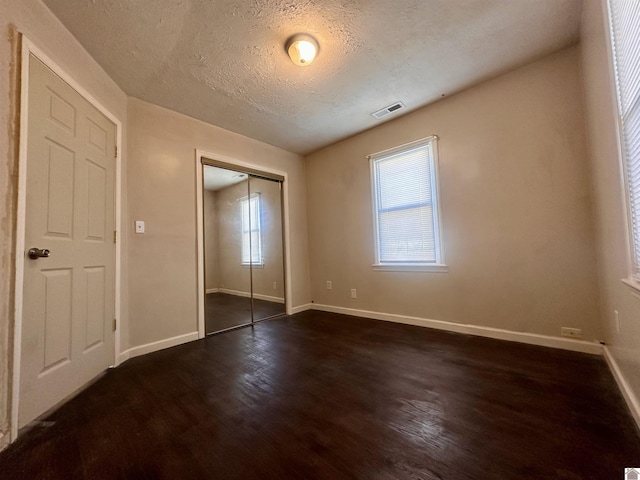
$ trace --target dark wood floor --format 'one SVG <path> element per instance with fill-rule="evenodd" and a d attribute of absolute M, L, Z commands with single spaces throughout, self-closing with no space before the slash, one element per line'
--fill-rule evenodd
<path fill-rule="evenodd" d="M 206 295 L 205 310 L 205 332 L 208 334 L 234 327 L 247 324 L 251 322 L 251 300 L 250 298 L 222 293 L 210 293 Z M 285 305 L 278 303 L 253 298 L 254 318 L 255 321 L 276 315 L 285 313 Z"/>
<path fill-rule="evenodd" d="M 291 317 L 281 317 L 246 328 L 130 360 L 107 375 L 49 417 L 52 426 L 31 430 L 0 455 L 0 479 L 349 479 L 568 479 L 622 479 L 624 466 L 640 465 L 640 436 L 602 358 L 594 356 L 325 313 L 307 312 Z"/>

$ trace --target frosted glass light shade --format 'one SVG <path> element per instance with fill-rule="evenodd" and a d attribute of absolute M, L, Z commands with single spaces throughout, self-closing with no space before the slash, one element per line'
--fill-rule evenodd
<path fill-rule="evenodd" d="M 306 66 L 313 62 L 313 61 L 317 55 L 319 49 L 317 41 L 311 36 L 303 34 L 293 35 L 287 42 L 286 47 L 287 52 L 293 63 L 299 66 Z"/>

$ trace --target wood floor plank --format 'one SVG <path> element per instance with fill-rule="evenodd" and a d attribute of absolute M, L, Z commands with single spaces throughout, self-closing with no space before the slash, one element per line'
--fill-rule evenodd
<path fill-rule="evenodd" d="M 640 464 L 640 436 L 602 357 L 314 311 L 266 321 L 257 325 L 133 359 L 113 370 L 47 418 L 53 426 L 33 428 L 0 455 L 0 478 L 5 479 L 332 479 L 589 479 L 622 478 L 623 468 Z"/>
<path fill-rule="evenodd" d="M 253 299 L 240 296 L 222 293 L 208 293 L 205 297 L 205 333 L 209 334 L 251 323 L 251 309 L 253 304 L 254 322 L 271 317 L 285 314 L 285 305 L 282 303 L 273 302 L 255 298 Z"/>

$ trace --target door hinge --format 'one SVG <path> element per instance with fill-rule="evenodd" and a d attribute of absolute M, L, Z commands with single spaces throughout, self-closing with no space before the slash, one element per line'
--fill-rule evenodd
<path fill-rule="evenodd" d="M 117 144 L 114 148 L 114 158 L 118 158 L 118 149 Z"/>
<path fill-rule="evenodd" d="M 113 330 L 115 333 L 117 326 L 117 319 L 114 318 L 113 321 Z"/>
<path fill-rule="evenodd" d="M 117 231 L 114 231 L 113 234 L 113 242 L 114 244 L 117 243 Z"/>

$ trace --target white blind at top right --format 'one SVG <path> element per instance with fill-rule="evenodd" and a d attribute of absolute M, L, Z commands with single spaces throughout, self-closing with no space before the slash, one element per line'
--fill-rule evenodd
<path fill-rule="evenodd" d="M 622 138 L 622 152 L 625 165 L 633 249 L 634 270 L 632 273 L 636 280 L 640 280 L 640 0 L 609 0 L 609 7 L 618 99 L 618 107 Z"/>

